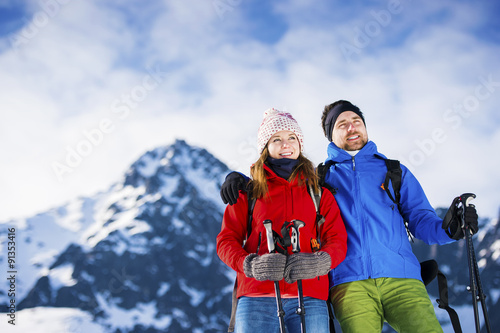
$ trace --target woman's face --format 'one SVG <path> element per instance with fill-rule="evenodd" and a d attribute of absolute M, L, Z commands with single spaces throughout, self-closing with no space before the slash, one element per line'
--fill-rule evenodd
<path fill-rule="evenodd" d="M 294 132 L 285 130 L 275 133 L 269 140 L 267 145 L 270 157 L 277 159 L 287 158 L 292 159 L 297 159 L 300 153 L 300 144 L 298 139 Z"/>

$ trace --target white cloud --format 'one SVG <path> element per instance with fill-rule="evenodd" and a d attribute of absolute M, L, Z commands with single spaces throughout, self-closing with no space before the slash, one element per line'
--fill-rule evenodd
<path fill-rule="evenodd" d="M 252 4 L 232 2 L 222 17 L 210 2 L 153 2 L 141 8 L 132 1 L 128 7 L 120 3 L 72 2 L 62 6 L 32 39 L 18 49 L 5 49 L 0 55 L 0 98 L 2 102 L 0 141 L 2 168 L 0 198 L 6 207 L 0 214 L 0 219 L 32 214 L 80 195 L 90 195 L 116 181 L 131 163 L 145 151 L 181 138 L 207 149 L 235 169 L 246 172 L 255 159 L 254 146 L 263 111 L 270 106 L 288 110 L 298 119 L 305 134 L 307 155 L 317 164 L 324 159 L 327 142 L 320 127 L 320 116 L 324 105 L 339 99 L 349 99 L 364 110 L 370 136 L 386 156 L 422 162 L 412 168 L 424 187 L 433 205 L 448 205 L 452 198 L 462 192 L 476 191 L 479 214 L 494 215 L 498 210 L 495 193 L 498 182 L 495 167 L 500 161 L 492 152 L 499 144 L 498 118 L 495 111 L 500 102 L 500 87 L 492 84 L 490 94 L 459 124 L 445 119 L 447 110 L 473 96 L 482 79 L 499 82 L 498 43 L 478 38 L 477 17 L 487 9 L 469 3 L 417 4 L 401 1 L 402 9 L 370 37 L 369 42 L 348 62 L 340 47 L 342 43 L 353 43 L 357 31 L 376 26 L 373 11 L 388 10 L 388 3 L 370 8 L 333 7 L 324 4 L 306 8 L 296 0 L 274 6 L 274 12 L 262 13 L 271 19 L 255 21 L 243 12 Z M 89 152 L 60 182 L 52 167 L 54 162 L 64 163 L 71 151 L 80 148 Z M 281 36 L 275 44 L 247 35 L 260 22 L 266 22 L 263 28 L 278 29 Z M 442 128 L 447 138 L 426 153 L 418 146 L 430 139 L 435 128 Z M 271 18 L 278 16 L 285 25 L 274 27 Z M 92 132 L 96 144 L 86 144 Z M 32 6 L 32 12 L 41 11 L 40 7 Z M 155 71 L 157 81 L 150 80 Z"/>

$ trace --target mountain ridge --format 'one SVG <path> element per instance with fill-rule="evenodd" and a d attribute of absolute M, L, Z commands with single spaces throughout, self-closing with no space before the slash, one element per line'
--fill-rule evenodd
<path fill-rule="evenodd" d="M 40 234 L 42 239 L 34 243 L 24 237 L 24 246 L 31 249 L 23 259 L 24 263 L 32 262 L 37 252 L 39 259 L 31 270 L 33 278 L 19 283 L 18 310 L 40 307 L 78 308 L 89 313 L 104 327 L 113 327 L 121 331 L 146 331 L 150 328 L 161 330 L 168 328 L 179 332 L 203 329 L 208 332 L 222 330 L 230 311 L 230 306 L 227 302 L 227 287 L 231 282 L 227 267 L 219 260 L 215 252 L 215 237 L 220 229 L 222 210 L 218 190 L 229 169 L 204 149 L 189 146 L 184 140 L 176 140 L 173 145 L 156 148 L 143 154 L 126 172 L 123 179 L 95 198 L 84 198 L 25 220 L 15 222 L 23 235 L 31 229 L 29 237 L 35 239 L 35 234 Z M 131 313 L 135 319 L 123 324 L 116 317 L 117 312 L 121 317 Z M 58 230 L 59 235 L 55 240 L 43 229 Z M 6 294 L 0 294 L 0 304 L 8 304 L 9 299 Z"/>

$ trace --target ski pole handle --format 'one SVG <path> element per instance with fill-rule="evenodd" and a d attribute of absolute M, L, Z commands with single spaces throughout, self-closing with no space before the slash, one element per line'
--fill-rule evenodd
<path fill-rule="evenodd" d="M 466 235 L 470 233 L 472 235 L 473 233 L 471 229 L 470 231 L 469 225 L 466 225 L 465 215 L 465 211 L 466 207 L 474 207 L 474 205 L 470 204 L 471 201 L 476 198 L 476 195 L 472 193 L 463 193 L 459 198 L 462 204 L 461 219 L 461 227 L 464 231 L 465 236 Z"/>
<path fill-rule="evenodd" d="M 300 233 L 299 229 L 306 224 L 302 221 L 296 219 L 291 221 L 292 233 L 291 241 L 292 245 L 292 253 L 296 253 L 300 252 Z M 296 312 L 301 318 L 301 332 L 306 333 L 305 310 L 303 295 L 302 280 L 297 280 L 298 298 L 299 303 Z"/>
<path fill-rule="evenodd" d="M 284 318 L 285 312 L 282 305 L 281 294 L 279 285 L 279 281 L 274 281 L 274 286 L 276 298 L 277 306 L 277 311 L 279 319 L 280 325 L 280 333 L 285 333 L 286 331 Z M 277 251 L 275 251 L 275 245 L 272 227 L 272 221 L 266 218 L 263 222 L 266 232 L 267 241 L 269 253 L 273 253 Z"/>
<path fill-rule="evenodd" d="M 299 228 L 303 227 L 306 224 L 302 221 L 296 219 L 291 221 L 292 225 L 292 235 L 291 239 L 292 247 L 292 253 L 296 253 L 300 252 L 300 243 L 299 239 L 300 235 Z"/>
<path fill-rule="evenodd" d="M 275 251 L 275 246 L 273 234 L 272 225 L 272 221 L 268 219 L 267 219 L 263 221 L 264 226 L 266 230 L 267 243 L 268 247 L 269 253 L 274 253 Z"/>
<path fill-rule="evenodd" d="M 476 195 L 472 193 L 465 193 L 460 196 L 460 200 L 464 206 L 464 207 L 468 207 L 470 205 L 470 201 L 471 201 L 476 198 Z"/>

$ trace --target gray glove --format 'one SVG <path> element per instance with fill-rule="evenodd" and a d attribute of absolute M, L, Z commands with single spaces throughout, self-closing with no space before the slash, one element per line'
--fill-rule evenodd
<path fill-rule="evenodd" d="M 255 254 L 249 254 L 245 259 L 243 265 L 244 272 L 247 277 L 256 279 L 259 281 L 263 281 L 267 280 L 278 281 L 282 280 L 284 276 L 284 271 L 287 259 L 286 256 L 280 253 L 272 253 L 259 256 Z"/>
<path fill-rule="evenodd" d="M 321 251 L 314 253 L 296 253 L 289 256 L 286 264 L 284 278 L 287 283 L 293 283 L 298 280 L 312 279 L 318 276 L 326 275 L 330 271 L 331 263 L 331 256 L 326 252 Z"/>

